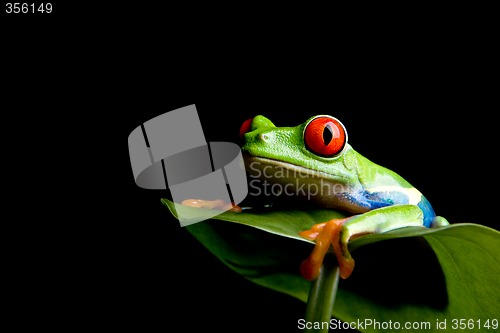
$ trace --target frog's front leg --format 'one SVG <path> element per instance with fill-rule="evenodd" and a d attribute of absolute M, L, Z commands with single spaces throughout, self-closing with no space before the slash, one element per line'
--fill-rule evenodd
<path fill-rule="evenodd" d="M 405 204 L 403 205 L 396 205 L 375 209 L 362 214 L 343 219 L 334 219 L 327 222 L 318 224 L 314 226 L 309 230 L 301 232 L 302 236 L 316 241 L 315 246 L 310 256 L 301 264 L 301 273 L 303 277 L 309 280 L 314 280 L 319 274 L 324 257 L 331 245 L 338 261 L 339 266 L 340 276 L 344 279 L 348 278 L 354 269 L 354 261 L 349 252 L 348 243 L 350 239 L 364 234 L 381 233 L 404 227 L 413 226 L 423 226 L 423 212 L 419 207 L 414 205 Z M 436 221 L 440 225 L 447 225 L 446 219 Z"/>
<path fill-rule="evenodd" d="M 315 247 L 307 259 L 303 261 L 300 268 L 302 276 L 308 280 L 314 280 L 319 275 L 323 260 L 330 247 L 332 245 L 336 254 L 338 251 L 338 239 L 344 224 L 349 218 L 342 219 L 333 219 L 327 222 L 314 225 L 311 229 L 300 232 L 300 235 L 311 240 L 316 240 Z M 339 270 L 346 272 L 350 269 L 352 271 L 354 264 L 353 258 L 337 257 L 340 267 L 344 267 Z"/>

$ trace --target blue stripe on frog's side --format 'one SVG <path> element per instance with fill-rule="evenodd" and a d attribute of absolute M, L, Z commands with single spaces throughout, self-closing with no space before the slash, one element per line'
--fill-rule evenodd
<path fill-rule="evenodd" d="M 392 205 L 397 204 L 407 204 L 409 200 L 407 195 L 403 193 L 398 191 L 378 192 L 369 192 L 365 190 L 357 192 L 344 193 L 344 197 L 346 197 L 357 206 L 367 210 L 371 210 Z"/>
<path fill-rule="evenodd" d="M 427 199 L 422 195 L 421 200 L 418 205 L 419 208 L 423 211 L 424 215 L 424 226 L 430 228 L 432 223 L 436 216 L 436 215 L 431 205 Z"/>
<path fill-rule="evenodd" d="M 369 210 L 371 210 L 396 204 L 409 204 L 409 197 L 404 193 L 399 191 L 377 192 L 369 192 L 365 190 L 360 192 L 343 193 L 344 197 L 359 207 Z M 423 226 L 430 227 L 436 215 L 429 201 L 422 195 L 420 201 L 417 205 L 423 212 L 424 216 Z"/>

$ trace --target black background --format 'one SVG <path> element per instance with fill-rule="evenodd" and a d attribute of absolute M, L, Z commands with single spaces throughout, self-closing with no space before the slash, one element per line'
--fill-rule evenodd
<path fill-rule="evenodd" d="M 135 185 L 128 156 L 127 137 L 140 124 L 160 114 L 195 103 L 207 141 L 236 141 L 241 122 L 258 114 L 266 115 L 278 126 L 294 126 L 317 114 L 332 114 L 342 121 L 348 130 L 350 144 L 365 157 L 400 174 L 426 196 L 438 214 L 446 217 L 451 223 L 472 222 L 500 229 L 494 215 L 498 182 L 496 166 L 497 126 L 494 116 L 499 107 L 493 83 L 497 76 L 491 44 L 475 30 L 446 25 L 426 32 L 417 24 L 401 32 L 398 24 L 374 30 L 372 26 L 357 30 L 356 24 L 346 25 L 340 32 L 326 22 L 301 30 L 278 25 L 258 31 L 256 19 L 235 30 L 235 21 L 210 21 L 211 25 L 197 25 L 187 34 L 183 26 L 166 24 L 159 20 L 150 28 L 146 19 L 138 22 L 119 15 L 115 24 L 100 20 L 97 28 L 88 17 L 77 16 L 77 24 L 67 25 L 72 17 L 69 13 L 43 33 L 26 31 L 9 35 L 13 43 L 5 44 L 9 61 L 4 63 L 6 87 L 2 93 L 11 129 L 29 132 L 27 143 L 16 140 L 16 149 L 5 148 L 11 161 L 31 160 L 25 167 L 5 163 L 11 174 L 24 174 L 25 185 L 11 196 L 19 204 L 15 250 L 13 279 L 21 285 L 14 289 L 24 296 L 15 301 L 42 326 L 70 328 L 87 327 L 153 329 L 179 331 L 257 332 L 294 332 L 306 306 L 293 298 L 252 284 L 229 270 L 187 233 L 161 204 L 162 191 L 143 190 Z M 5 132 L 5 143 L 17 137 Z M 36 173 L 29 166 L 37 163 Z"/>

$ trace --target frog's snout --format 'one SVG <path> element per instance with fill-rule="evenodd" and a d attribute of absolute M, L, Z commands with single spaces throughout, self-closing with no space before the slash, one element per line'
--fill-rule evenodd
<path fill-rule="evenodd" d="M 240 138 L 244 138 L 243 137 L 246 133 L 251 132 L 255 130 L 259 130 L 272 128 L 276 127 L 269 119 L 261 115 L 258 115 L 258 116 L 248 119 L 244 122 L 240 128 L 239 135 Z M 264 139 L 266 138 L 261 138 Z"/>

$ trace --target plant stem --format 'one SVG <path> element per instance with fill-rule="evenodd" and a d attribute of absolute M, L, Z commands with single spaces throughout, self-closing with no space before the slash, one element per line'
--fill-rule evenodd
<path fill-rule="evenodd" d="M 311 287 L 306 307 L 305 322 L 312 326 L 309 330 L 307 327 L 304 331 L 306 333 L 328 333 L 329 329 L 329 324 L 331 317 L 338 285 L 339 275 L 339 268 L 335 257 L 333 254 L 327 253 L 324 259 L 318 278 L 311 283 Z M 315 326 L 315 322 L 320 327 L 319 329 Z"/>

